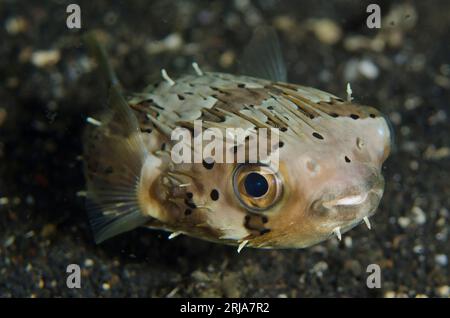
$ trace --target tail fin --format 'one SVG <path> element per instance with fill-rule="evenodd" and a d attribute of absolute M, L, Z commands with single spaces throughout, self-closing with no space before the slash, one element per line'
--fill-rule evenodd
<path fill-rule="evenodd" d="M 146 223 L 151 217 L 143 214 L 139 206 L 138 189 L 142 168 L 148 155 L 141 136 L 137 119 L 129 107 L 122 94 L 119 82 L 107 59 L 105 51 L 92 33 L 85 36 L 85 43 L 95 57 L 104 76 L 109 85 L 108 110 L 97 119 L 88 120 L 91 124 L 86 129 L 84 139 L 85 176 L 87 181 L 87 190 L 88 212 L 90 223 L 94 233 L 96 244 L 101 242 L 120 233 L 131 230 Z"/>

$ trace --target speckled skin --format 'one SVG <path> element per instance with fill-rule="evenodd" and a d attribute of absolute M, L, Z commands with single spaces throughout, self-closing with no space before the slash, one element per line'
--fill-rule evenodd
<path fill-rule="evenodd" d="M 139 170 L 138 203 L 141 215 L 148 216 L 146 226 L 180 232 L 192 236 L 227 244 L 239 244 L 244 241 L 250 246 L 272 248 L 306 247 L 328 238 L 338 226 L 343 233 L 362 221 L 363 216 L 370 216 L 374 213 L 382 194 L 384 185 L 380 169 L 390 150 L 390 133 L 385 120 L 375 108 L 352 104 L 328 93 L 311 88 L 249 77 L 215 73 L 208 73 L 199 75 L 188 75 L 175 80 L 175 84 L 164 81 L 150 87 L 142 93 L 133 95 L 127 102 L 140 128 L 131 136 L 145 146 L 140 163 L 135 168 Z M 280 150 L 280 166 L 279 175 L 283 186 L 281 198 L 267 211 L 256 213 L 249 211 L 239 201 L 233 189 L 232 176 L 237 164 L 226 164 L 216 163 L 210 168 L 201 163 L 185 164 L 171 163 L 170 150 L 173 143 L 170 139 L 170 132 L 178 126 L 192 128 L 193 120 L 203 120 L 203 127 L 215 127 L 222 130 L 228 127 L 257 128 L 280 128 L 280 140 L 284 143 Z M 325 208 L 325 203 L 360 194 L 366 195 L 364 201 L 354 205 L 338 205 Z M 219 200 L 212 200 L 209 195 L 214 188 L 219 194 Z M 95 159 L 103 158 L 101 152 Z"/>

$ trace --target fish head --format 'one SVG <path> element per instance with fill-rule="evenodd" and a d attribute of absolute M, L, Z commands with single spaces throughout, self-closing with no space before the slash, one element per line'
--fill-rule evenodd
<path fill-rule="evenodd" d="M 271 188 L 267 192 L 267 197 L 257 198 L 265 208 L 252 212 L 264 215 L 266 222 L 263 227 L 271 230 L 264 235 L 254 238 L 251 244 L 260 247 L 283 248 L 292 248 L 307 247 L 329 238 L 334 235 L 340 236 L 347 231 L 373 215 L 379 205 L 384 189 L 384 180 L 381 169 L 390 152 L 392 135 L 387 120 L 374 108 L 354 105 L 354 112 L 358 116 L 319 116 L 310 122 L 308 128 L 303 130 L 303 135 L 284 132 L 284 146 L 279 151 L 279 167 L 277 171 L 265 166 L 241 168 L 249 173 L 263 173 Z M 239 197 L 246 191 L 244 183 L 235 193 Z"/>

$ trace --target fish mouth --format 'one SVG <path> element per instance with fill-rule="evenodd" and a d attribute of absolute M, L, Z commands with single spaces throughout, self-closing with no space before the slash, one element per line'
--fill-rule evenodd
<path fill-rule="evenodd" d="M 340 198 L 329 201 L 323 202 L 322 204 L 325 208 L 329 209 L 336 206 L 355 206 L 359 205 L 363 203 L 367 200 L 369 192 L 358 194 L 345 196 Z"/>
<path fill-rule="evenodd" d="M 326 211 L 329 216 L 329 221 L 324 221 L 321 227 L 324 234 L 329 236 L 336 235 L 338 239 L 341 239 L 341 235 L 359 224 L 364 222 L 370 231 L 372 226 L 370 222 L 369 218 L 374 215 L 381 199 L 383 192 L 383 188 L 377 187 L 370 190 L 356 194 L 350 194 L 338 197 L 331 200 L 319 202 L 321 211 Z"/>

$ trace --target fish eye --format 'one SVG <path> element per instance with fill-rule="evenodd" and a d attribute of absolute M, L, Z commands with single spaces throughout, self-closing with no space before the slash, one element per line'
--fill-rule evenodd
<path fill-rule="evenodd" d="M 233 180 L 233 185 L 235 193 L 241 203 L 248 209 L 256 212 L 266 210 L 274 205 L 278 201 L 281 196 L 282 190 L 282 182 L 279 176 L 270 167 L 259 164 L 245 164 L 237 167 L 234 173 Z"/>
<path fill-rule="evenodd" d="M 256 172 L 252 172 L 248 174 L 247 174 L 245 178 L 244 183 L 245 190 L 247 193 L 249 195 L 256 198 L 261 197 L 267 193 L 269 186 L 268 182 L 265 177 L 261 174 Z"/>

